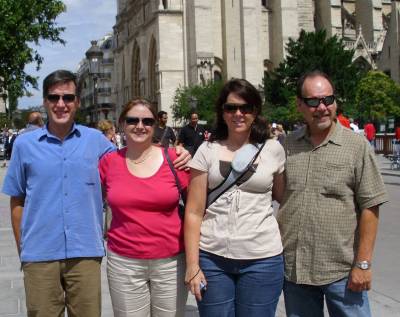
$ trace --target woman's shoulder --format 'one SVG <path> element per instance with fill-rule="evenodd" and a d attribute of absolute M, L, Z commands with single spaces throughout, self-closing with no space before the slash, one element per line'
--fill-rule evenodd
<path fill-rule="evenodd" d="M 280 142 L 274 139 L 268 139 L 266 142 L 266 143 L 262 152 L 264 153 L 268 153 L 279 157 L 285 157 L 285 152 L 283 147 Z"/>

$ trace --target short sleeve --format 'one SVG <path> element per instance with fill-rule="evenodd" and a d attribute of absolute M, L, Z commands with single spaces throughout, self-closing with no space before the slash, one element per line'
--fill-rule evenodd
<path fill-rule="evenodd" d="M 26 194 L 26 174 L 23 162 L 21 159 L 21 149 L 23 145 L 17 138 L 14 144 L 12 155 L 2 189 L 2 192 L 7 195 L 15 197 L 24 197 Z"/>
<path fill-rule="evenodd" d="M 99 162 L 99 169 L 100 179 L 103 186 L 105 186 L 105 185 L 107 181 L 107 176 L 108 166 L 110 154 L 109 154 L 102 157 Z"/>
<path fill-rule="evenodd" d="M 203 142 L 196 152 L 192 160 L 188 164 L 190 168 L 198 170 L 204 172 L 208 172 L 210 165 L 210 159 L 211 155 L 212 143 L 208 142 Z"/>
<path fill-rule="evenodd" d="M 360 210 L 379 205 L 388 201 L 388 197 L 386 191 L 383 180 L 378 167 L 373 150 L 366 140 L 363 140 L 361 158 L 357 160 L 356 171 L 356 192 L 355 190 L 356 200 Z"/>
<path fill-rule="evenodd" d="M 100 151 L 99 156 L 100 158 L 107 154 L 107 153 L 115 151 L 117 149 L 115 145 L 110 141 L 102 134 L 100 134 L 99 139 L 100 147 L 99 145 Z"/>
<path fill-rule="evenodd" d="M 183 170 L 175 169 L 176 172 L 179 180 L 181 184 L 183 190 L 186 190 L 189 184 L 190 176 L 190 172 L 188 171 Z M 177 156 L 175 148 L 169 148 L 168 151 L 168 153 L 170 157 L 172 162 L 177 158 Z"/>
<path fill-rule="evenodd" d="M 284 172 L 285 168 L 285 164 L 286 158 L 284 149 L 282 145 L 277 141 L 275 141 L 275 146 L 276 150 L 275 151 L 277 163 L 278 164 L 277 173 L 280 174 Z"/>

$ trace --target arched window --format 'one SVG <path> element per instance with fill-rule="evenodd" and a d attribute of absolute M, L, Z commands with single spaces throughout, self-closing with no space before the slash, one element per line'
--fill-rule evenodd
<path fill-rule="evenodd" d="M 149 89 L 149 98 L 153 103 L 157 100 L 156 96 L 157 90 L 157 75 L 156 71 L 157 59 L 157 45 L 155 40 L 153 36 L 150 43 L 149 55 L 148 60 L 148 67 Z"/>
<path fill-rule="evenodd" d="M 135 41 L 133 52 L 132 69 L 132 88 L 133 96 L 136 97 L 140 97 L 140 71 L 141 67 L 140 54 L 140 50 L 138 45 Z"/>

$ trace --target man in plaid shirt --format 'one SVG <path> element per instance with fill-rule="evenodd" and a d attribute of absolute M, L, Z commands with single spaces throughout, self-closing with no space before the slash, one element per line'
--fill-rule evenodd
<path fill-rule="evenodd" d="M 330 316 L 370 316 L 367 292 L 371 287 L 372 274 L 371 265 L 373 251 L 378 225 L 379 205 L 387 201 L 386 191 L 372 150 L 365 138 L 337 124 L 336 113 L 337 107 L 335 99 L 334 85 L 326 74 L 319 71 L 313 71 L 302 76 L 299 80 L 297 90 L 297 107 L 307 125 L 288 136 L 285 141 L 286 160 L 286 190 L 277 216 L 283 240 L 285 263 L 285 278 L 284 293 L 287 316 L 323 316 L 324 296 Z"/>

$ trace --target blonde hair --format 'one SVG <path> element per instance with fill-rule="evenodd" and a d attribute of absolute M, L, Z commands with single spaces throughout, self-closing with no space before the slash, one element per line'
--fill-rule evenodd
<path fill-rule="evenodd" d="M 97 129 L 101 131 L 103 134 L 107 134 L 110 130 L 114 128 L 114 124 L 109 120 L 104 120 L 106 119 L 99 121 L 97 125 Z"/>

